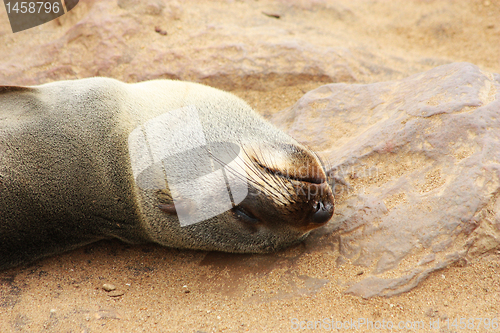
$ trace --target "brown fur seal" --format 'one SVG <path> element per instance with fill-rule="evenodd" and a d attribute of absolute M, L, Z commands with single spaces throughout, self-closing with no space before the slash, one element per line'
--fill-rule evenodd
<path fill-rule="evenodd" d="M 0 86 L 0 269 L 5 269 L 102 239 L 117 238 L 129 243 L 153 242 L 170 247 L 247 253 L 260 253 L 273 251 L 304 240 L 310 230 L 325 224 L 333 215 L 333 197 L 320 161 L 315 154 L 261 118 L 244 102 L 231 94 L 198 84 L 177 81 L 161 80 L 130 84 L 107 78 L 93 78 L 58 82 L 32 87 Z M 166 183 L 165 173 L 169 178 L 167 164 L 154 164 L 154 150 L 167 153 L 186 146 L 194 156 L 210 149 L 192 144 L 197 134 L 189 131 L 173 141 L 161 141 L 176 129 L 190 129 L 192 124 L 199 124 L 205 143 L 221 143 L 242 149 L 234 154 L 240 162 L 238 167 L 225 168 L 237 179 L 246 180 L 245 196 L 238 199 L 231 197 L 232 206 L 213 217 L 182 227 L 177 216 L 181 205 L 174 204 L 170 187 L 152 183 Z M 202 208 L 222 201 L 221 192 L 209 180 L 190 187 L 205 196 L 201 204 L 184 199 L 187 215 Z M 181 154 L 170 160 L 174 171 L 189 170 Z M 179 110 L 191 110 L 197 119 L 165 118 Z M 149 169 L 145 166 L 144 158 L 151 158 Z M 213 164 L 207 174 L 215 173 Z M 229 192 L 228 182 L 221 186 Z M 202 168 L 195 162 L 193 170 Z"/>

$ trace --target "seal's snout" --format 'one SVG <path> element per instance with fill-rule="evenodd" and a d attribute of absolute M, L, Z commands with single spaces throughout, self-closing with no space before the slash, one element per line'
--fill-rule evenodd
<path fill-rule="evenodd" d="M 314 224 L 321 224 L 319 225 L 326 223 L 330 220 L 333 215 L 334 211 L 334 205 L 330 202 L 326 202 L 320 201 L 316 203 L 315 211 L 311 218 L 311 222 Z"/>
<path fill-rule="evenodd" d="M 320 184 L 308 184 L 308 197 L 312 196 L 312 200 L 308 200 L 309 209 L 305 209 L 308 212 L 305 218 L 305 229 L 309 230 L 320 227 L 328 222 L 332 217 L 334 213 L 334 199 L 333 194 L 327 183 L 328 182 L 324 182 Z"/>

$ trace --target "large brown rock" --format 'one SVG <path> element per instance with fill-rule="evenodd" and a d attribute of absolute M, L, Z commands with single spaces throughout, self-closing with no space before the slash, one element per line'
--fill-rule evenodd
<path fill-rule="evenodd" d="M 227 90 L 244 89 L 264 90 L 310 82 L 369 82 L 403 77 L 405 73 L 428 69 L 444 60 L 419 58 L 415 61 L 408 56 L 395 56 L 371 49 L 363 40 L 357 41 L 322 24 L 310 25 L 314 15 L 320 15 L 319 20 L 346 25 L 357 17 L 348 7 L 328 5 L 320 1 L 309 4 L 278 4 L 236 3 L 221 12 L 218 4 L 204 3 L 203 13 L 193 5 L 181 5 L 175 1 L 152 0 L 142 1 L 135 0 L 105 1 L 83 0 L 70 12 L 54 21 L 12 36 L 9 25 L 0 25 L 0 43 L 9 47 L 1 53 L 3 57 L 0 66 L 0 80 L 5 83 L 30 85 L 65 79 L 73 79 L 97 76 L 111 77 L 129 82 L 134 82 L 162 78 L 199 82 Z M 270 13 L 279 13 L 280 19 L 272 17 Z"/>
<path fill-rule="evenodd" d="M 339 244 L 338 265 L 354 265 L 368 268 L 370 272 L 349 283 L 347 292 L 365 297 L 394 295 L 411 289 L 432 272 L 461 260 L 477 256 L 500 246 L 500 75 L 487 73 L 468 63 L 453 63 L 402 80 L 364 85 L 348 84 L 328 84 L 307 93 L 294 106 L 275 115 L 274 121 L 298 140 L 317 150 L 324 157 L 332 174 L 340 181 L 336 185 L 336 213 L 326 233 L 339 230 L 340 237 L 328 236 L 331 241 Z"/>

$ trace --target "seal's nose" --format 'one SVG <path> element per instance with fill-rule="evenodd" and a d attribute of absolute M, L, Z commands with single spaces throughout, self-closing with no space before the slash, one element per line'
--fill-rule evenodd
<path fill-rule="evenodd" d="M 311 218 L 312 223 L 319 224 L 323 224 L 329 221 L 333 215 L 334 210 L 334 206 L 331 202 L 323 203 L 323 201 L 318 201 L 314 209 L 316 209 Z"/>

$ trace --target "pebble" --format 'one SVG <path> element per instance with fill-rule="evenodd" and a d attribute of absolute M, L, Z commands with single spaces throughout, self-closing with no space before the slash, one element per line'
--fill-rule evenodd
<path fill-rule="evenodd" d="M 118 297 L 124 295 L 124 291 L 116 290 L 109 292 L 108 295 L 110 297 Z"/>
<path fill-rule="evenodd" d="M 102 288 L 106 291 L 108 292 L 112 291 L 116 289 L 116 287 L 112 284 L 104 283 L 106 284 L 103 284 Z"/>
<path fill-rule="evenodd" d="M 168 34 L 166 30 L 161 29 L 159 26 L 155 26 L 155 32 L 159 33 L 160 35 L 164 35 L 164 36 Z"/>
<path fill-rule="evenodd" d="M 269 17 L 279 19 L 281 16 L 281 14 L 274 12 L 261 11 L 263 12 L 261 13 Z"/>

